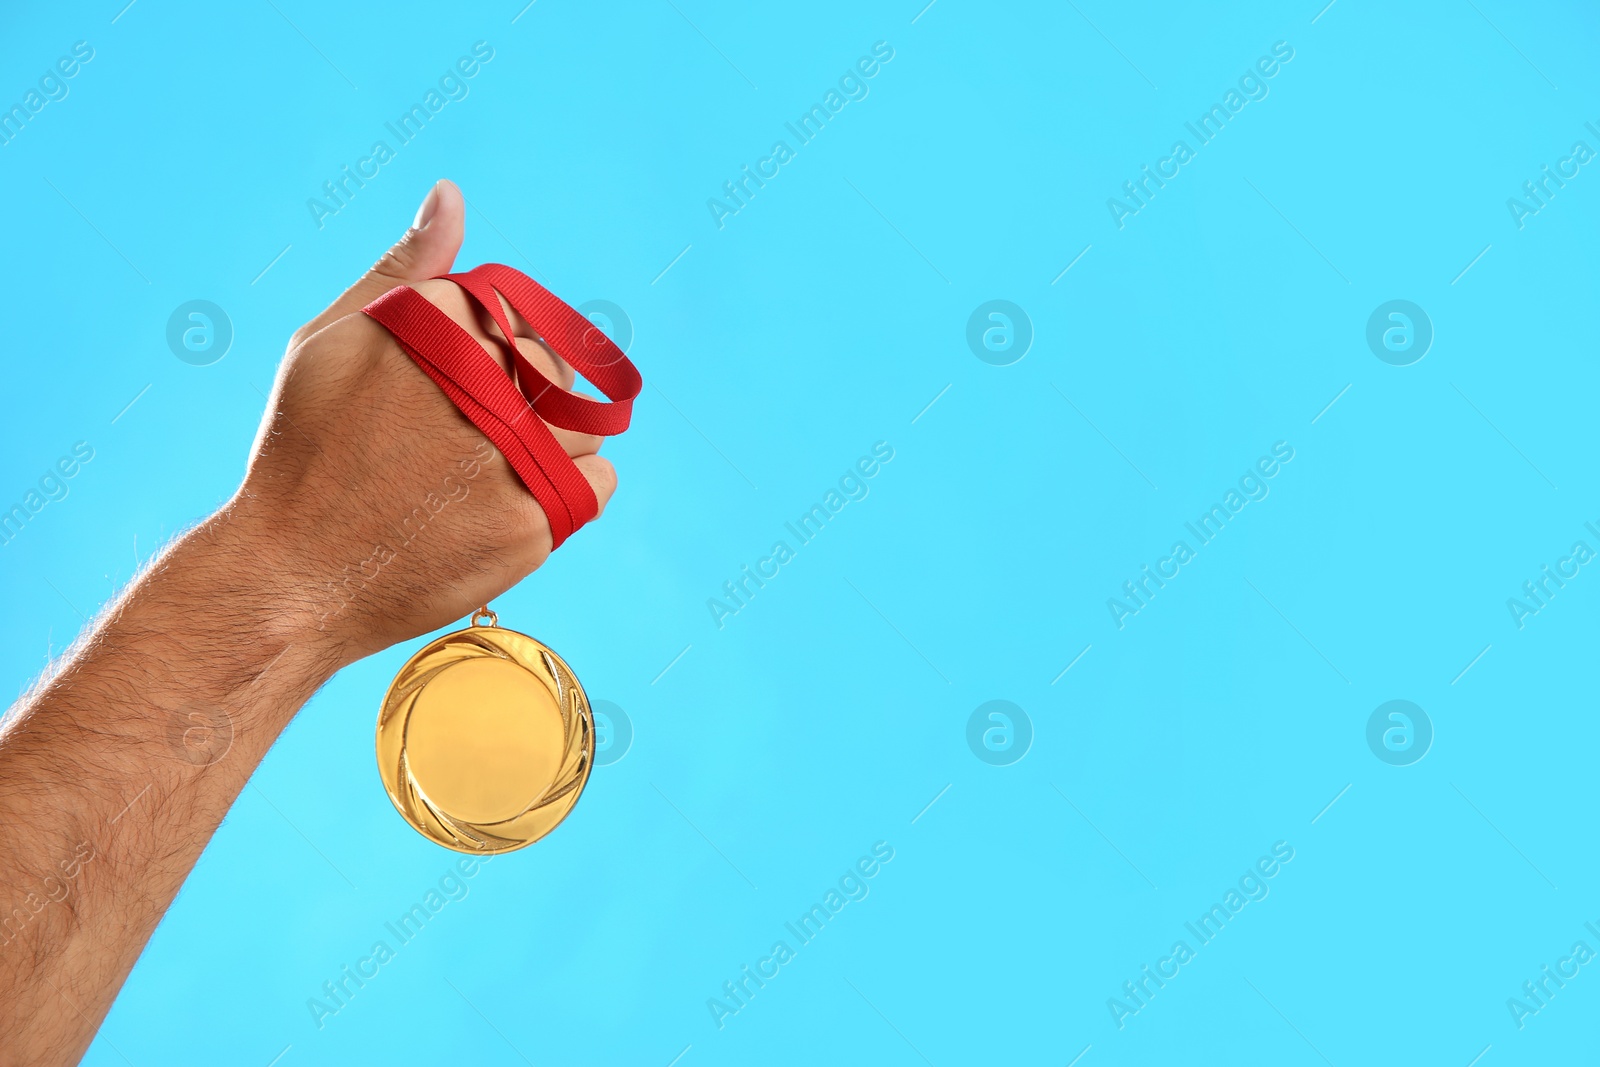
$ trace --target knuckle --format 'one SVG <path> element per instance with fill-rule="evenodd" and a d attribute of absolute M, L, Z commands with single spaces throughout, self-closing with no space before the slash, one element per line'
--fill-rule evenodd
<path fill-rule="evenodd" d="M 416 260 L 412 239 L 409 235 L 385 252 L 374 265 L 369 273 L 374 276 L 398 284 L 403 283 L 415 266 Z"/>
<path fill-rule="evenodd" d="M 591 476 L 597 487 L 603 490 L 604 494 L 609 496 L 615 489 L 617 484 L 617 476 L 614 467 L 611 462 L 598 456 L 589 456 L 588 460 Z"/>

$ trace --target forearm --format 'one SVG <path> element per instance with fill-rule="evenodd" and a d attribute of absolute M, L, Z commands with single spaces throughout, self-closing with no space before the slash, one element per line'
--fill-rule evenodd
<path fill-rule="evenodd" d="M 295 712 L 341 663 L 337 651 L 323 641 L 305 594 L 275 579 L 268 538 L 259 537 L 235 511 L 224 511 L 176 542 L 121 597 L 44 684 L 18 704 L 0 731 L 0 865 L 10 899 L 0 899 L 0 1022 L 7 1063 L 74 1062 L 85 1048 L 147 940 L 249 775 Z"/>

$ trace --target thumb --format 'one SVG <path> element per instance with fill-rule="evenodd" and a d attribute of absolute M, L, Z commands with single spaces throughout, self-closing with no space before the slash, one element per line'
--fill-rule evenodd
<path fill-rule="evenodd" d="M 418 282 L 449 272 L 462 243 L 464 235 L 464 200 L 458 188 L 449 179 L 441 179 L 431 189 L 420 206 L 412 226 L 365 274 L 326 309 L 296 334 L 290 347 L 336 320 L 357 311 L 395 287 Z"/>

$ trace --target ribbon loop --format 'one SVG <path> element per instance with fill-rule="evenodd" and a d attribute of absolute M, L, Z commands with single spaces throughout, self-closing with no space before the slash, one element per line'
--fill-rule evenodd
<path fill-rule="evenodd" d="M 494 320 L 510 343 L 513 371 L 509 375 L 468 332 L 409 286 L 398 286 L 362 310 L 386 328 L 409 356 L 502 453 L 549 518 L 555 548 L 598 513 L 598 502 L 591 487 L 548 427 L 611 437 L 626 430 L 643 381 L 635 367 L 606 335 L 574 309 L 524 274 L 502 264 L 484 264 L 468 272 L 442 276 L 460 286 Z M 501 297 L 538 333 L 540 340 L 609 398 L 605 403 L 570 393 L 548 379 L 517 350 Z"/>

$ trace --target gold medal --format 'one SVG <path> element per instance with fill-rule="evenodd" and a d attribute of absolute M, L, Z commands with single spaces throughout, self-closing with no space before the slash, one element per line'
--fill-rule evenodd
<path fill-rule="evenodd" d="M 594 757 L 594 721 L 588 698 L 569 666 L 542 642 L 499 625 L 497 616 L 485 606 L 472 615 L 468 627 L 429 642 L 406 663 L 388 689 L 377 720 L 376 744 L 378 767 L 391 802 L 413 828 L 436 843 L 463 853 L 492 854 L 520 849 L 547 835 L 571 812 L 588 780 Z"/>
<path fill-rule="evenodd" d="M 594 759 L 595 725 L 588 699 L 569 666 L 542 642 L 500 626 L 487 605 L 474 612 L 466 628 L 428 643 L 407 662 L 386 692 L 376 727 L 377 761 L 387 792 L 396 809 L 419 833 L 439 844 L 464 853 L 491 854 L 521 849 L 548 834 L 569 814 L 587 782 Z M 505 305 L 516 311 L 542 344 L 609 398 L 603 403 L 550 380 L 514 343 L 504 346 L 511 366 L 496 362 L 482 344 L 411 286 L 399 285 L 363 308 L 497 449 L 548 519 L 552 551 L 599 513 L 599 499 L 552 429 L 610 437 L 626 430 L 643 380 L 621 350 L 594 323 L 531 279 L 504 265 L 484 264 L 466 273 L 445 275 L 495 323 L 506 341 L 519 336 Z"/>

